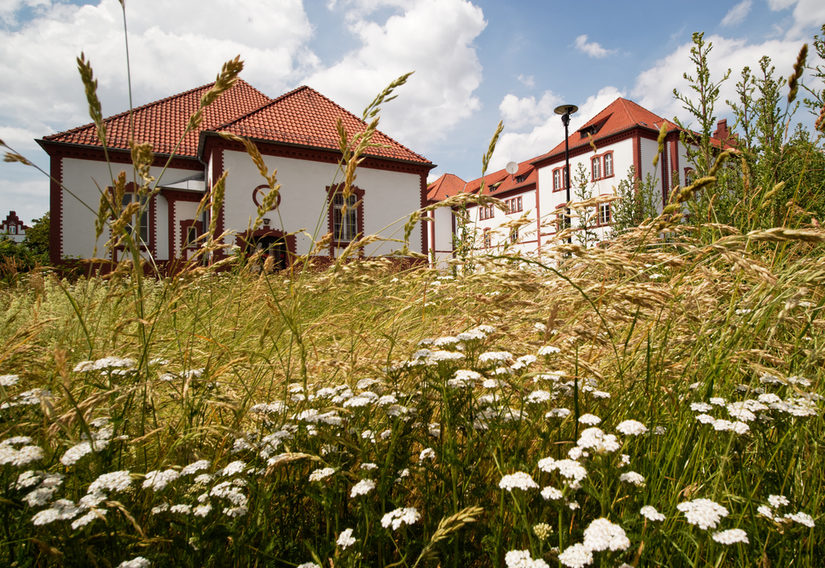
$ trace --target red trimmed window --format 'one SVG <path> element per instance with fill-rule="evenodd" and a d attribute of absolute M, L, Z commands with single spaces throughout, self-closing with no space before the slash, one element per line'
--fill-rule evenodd
<path fill-rule="evenodd" d="M 561 191 L 566 189 L 566 185 L 563 181 L 566 179 L 565 172 L 565 167 L 560 167 L 553 170 L 553 191 Z"/>
<path fill-rule="evenodd" d="M 598 205 L 598 225 L 608 225 L 612 223 L 612 218 L 611 205 L 608 201 L 608 203 L 602 203 Z"/>
<path fill-rule="evenodd" d="M 494 218 L 495 214 L 495 207 L 491 205 L 489 206 L 480 206 L 479 213 L 479 220 L 485 220 L 489 219 Z"/>
<path fill-rule="evenodd" d="M 592 180 L 597 180 L 602 178 L 602 167 L 601 169 L 602 161 L 602 156 L 596 156 L 591 159 L 591 166 Z"/>
<path fill-rule="evenodd" d="M 600 155 L 594 156 L 591 160 L 591 167 L 592 181 L 612 177 L 614 173 L 613 152 L 611 151 Z"/>
<path fill-rule="evenodd" d="M 491 248 L 492 244 L 492 236 L 490 230 L 486 227 L 483 232 L 483 243 L 485 248 Z"/>
<path fill-rule="evenodd" d="M 613 158 L 613 152 L 609 152 L 604 154 L 603 163 L 603 171 L 604 177 L 611 177 L 614 175 Z"/>
<path fill-rule="evenodd" d="M 519 228 L 517 227 L 512 227 L 509 234 L 510 243 L 515 245 L 518 241 L 519 237 Z"/>
<path fill-rule="evenodd" d="M 346 246 L 363 233 L 364 213 L 364 190 L 353 186 L 350 195 L 346 197 L 343 194 L 343 185 L 327 187 L 329 207 L 328 220 L 328 228 L 333 240 L 333 246 Z"/>
<path fill-rule="evenodd" d="M 140 212 L 137 227 L 130 225 L 129 228 L 133 236 L 139 236 L 141 246 L 148 246 L 150 241 L 149 218 L 149 208 L 147 204 L 148 200 L 148 196 L 140 196 Z M 125 208 L 131 203 L 138 200 L 137 193 L 127 191 L 123 196 L 122 203 L 122 207 Z"/>
<path fill-rule="evenodd" d="M 202 222 L 198 220 L 189 219 L 180 221 L 180 233 L 181 251 L 198 249 L 199 244 L 197 240 L 203 232 Z"/>
<path fill-rule="evenodd" d="M 518 196 L 507 200 L 505 202 L 507 209 L 507 213 L 509 214 L 523 211 L 522 197 Z"/>

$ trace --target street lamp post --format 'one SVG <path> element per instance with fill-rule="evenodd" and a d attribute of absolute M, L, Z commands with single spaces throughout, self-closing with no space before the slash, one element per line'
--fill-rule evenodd
<path fill-rule="evenodd" d="M 565 221 L 565 227 L 570 221 L 570 209 L 569 204 L 571 200 L 570 189 L 569 151 L 568 130 L 570 115 L 575 113 L 578 109 L 576 105 L 569 104 L 557 106 L 553 111 L 561 116 L 565 131 L 565 172 L 564 172 L 566 192 Z M 572 242 L 572 238 L 569 238 L 569 242 Z"/>

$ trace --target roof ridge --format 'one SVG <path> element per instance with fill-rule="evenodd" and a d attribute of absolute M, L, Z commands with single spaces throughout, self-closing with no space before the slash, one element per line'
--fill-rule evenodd
<path fill-rule="evenodd" d="M 335 107 L 340 111 L 351 117 L 368 128 L 368 123 L 362 118 L 350 111 L 322 93 L 307 85 L 301 85 L 281 95 L 267 103 L 243 115 L 237 117 L 231 121 L 222 124 L 212 128 L 206 129 L 212 132 L 228 128 L 234 124 L 246 119 L 257 113 L 272 107 L 301 92 L 307 91 L 323 99 Z M 376 129 L 376 132 L 401 148 L 420 159 L 424 162 L 431 163 L 428 159 L 414 151 L 405 145 L 399 142 L 381 130 Z M 368 148 L 365 155 L 375 155 L 370 153 Z"/>
<path fill-rule="evenodd" d="M 109 116 L 103 119 L 104 124 L 122 117 L 127 116 L 131 113 L 135 113 L 166 103 L 170 101 L 190 95 L 195 92 L 212 87 L 216 81 L 212 82 L 141 105 Z M 94 122 L 90 122 L 83 125 L 67 130 L 58 132 L 44 137 L 43 140 L 51 140 L 55 138 L 87 129 L 94 126 Z M 268 96 L 244 80 L 239 77 L 232 87 L 242 83 L 268 100 Z"/>

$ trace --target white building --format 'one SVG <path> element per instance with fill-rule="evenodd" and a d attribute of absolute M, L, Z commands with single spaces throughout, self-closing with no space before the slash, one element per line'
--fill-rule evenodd
<path fill-rule="evenodd" d="M 151 142 L 155 157 L 151 172 L 161 191 L 147 203 L 139 226 L 144 250 L 161 264 L 188 259 L 194 249 L 194 242 L 211 221 L 204 215 L 195 215 L 199 202 L 224 172 L 228 172 L 224 201 L 217 220 L 217 232 L 231 231 L 224 244 L 245 247 L 266 247 L 275 257 L 278 268 L 287 266 L 295 256 L 311 253 L 314 241 L 331 232 L 334 236 L 321 256 L 333 257 L 357 237 L 375 233 L 389 240 L 403 237 L 403 225 L 410 213 L 425 205 L 426 176 L 434 164 L 378 131 L 372 141 L 379 145 L 369 149 L 357 172 L 354 191 L 346 208 L 338 184 L 343 180 L 338 165 L 341 156 L 337 124 L 340 119 L 350 139 L 366 128 L 365 122 L 309 87 L 301 87 L 272 100 L 240 79 L 205 111 L 201 126 L 183 136 L 188 121 L 211 84 L 182 93 L 106 119 L 108 163 L 93 123 L 37 140 L 51 157 L 51 261 L 57 263 L 71 259 L 90 259 L 96 247 L 100 255 L 109 236 L 106 231 L 96 243 L 94 225 L 101 191 L 112 191 L 112 176 L 125 169 L 129 180 L 133 178 L 129 145 L 131 123 L 138 142 Z M 277 171 L 281 198 L 266 215 L 263 228 L 250 229 L 262 197 L 269 189 L 242 145 L 219 136 L 222 131 L 254 140 L 270 173 Z M 360 255 L 387 255 L 401 248 L 401 244 L 385 240 L 371 245 Z M 411 235 L 410 251 L 427 252 L 426 229 L 422 226 Z M 136 197 L 131 183 L 124 198 L 124 205 Z M 114 260 L 123 252 L 115 250 Z"/>
<path fill-rule="evenodd" d="M 628 99 L 618 98 L 568 137 L 571 184 L 571 201 L 578 201 L 579 182 L 583 180 L 587 197 L 614 196 L 621 181 L 627 178 L 631 171 L 636 179 L 646 179 L 650 175 L 654 181 L 657 208 L 661 210 L 668 200 L 673 186 L 684 186 L 690 170 L 685 149 L 680 142 L 677 125 L 654 114 Z M 565 140 L 546 153 L 521 162 L 513 175 L 501 170 L 466 183 L 459 179 L 446 185 L 444 176 L 429 186 L 429 197 L 432 202 L 442 200 L 459 192 L 479 193 L 483 180 L 484 186 L 482 194 L 502 199 L 507 206 L 505 211 L 492 207 L 468 207 L 471 228 L 475 231 L 475 249 L 493 252 L 508 247 L 519 254 L 540 253 L 563 227 L 563 215 L 567 201 L 564 176 L 565 164 Z M 586 214 L 589 229 L 596 240 L 608 239 L 613 223 L 612 204 L 605 201 Z M 446 256 L 445 243 L 452 242 L 458 226 L 455 213 L 448 227 L 435 218 L 431 242 L 438 246 L 438 259 L 443 262 Z M 730 137 L 725 121 L 721 120 L 713 137 L 724 141 Z M 663 122 L 667 132 L 663 149 L 659 153 L 657 141 Z M 581 217 L 572 221 L 574 234 L 581 222 Z M 658 154 L 658 165 L 653 167 L 654 157 Z M 527 221 L 516 229 L 514 225 Z"/>
<path fill-rule="evenodd" d="M 30 228 L 25 225 L 21 219 L 19 219 L 15 211 L 11 211 L 4 220 L 0 221 L 0 240 L 10 240 L 19 243 L 23 242 L 25 239 L 26 230 Z"/>

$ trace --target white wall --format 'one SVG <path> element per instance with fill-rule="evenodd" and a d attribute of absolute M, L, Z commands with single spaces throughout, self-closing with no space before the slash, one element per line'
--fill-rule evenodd
<path fill-rule="evenodd" d="M 109 167 L 106 162 L 68 158 L 62 158 L 62 182 L 74 195 L 62 189 L 62 251 L 64 258 L 91 258 L 96 244 L 98 258 L 105 255 L 104 245 L 110 236 L 107 228 L 95 244 L 95 220 L 100 200 L 100 191 L 112 185 Z M 168 242 L 165 237 L 168 220 L 168 207 L 164 199 L 157 196 L 156 201 L 155 239 L 158 254 L 156 260 L 166 260 L 168 255 Z M 169 168 L 164 174 L 161 183 L 165 180 L 174 181 L 193 174 L 193 171 Z M 112 172 L 115 177 L 121 171 L 127 171 L 127 182 L 133 179 L 131 166 L 127 164 L 112 164 Z M 161 173 L 162 167 L 151 167 L 151 175 L 158 177 Z"/>
<path fill-rule="evenodd" d="M 281 202 L 279 207 L 265 216 L 271 220 L 270 228 L 286 232 L 307 231 L 296 236 L 296 254 L 306 254 L 311 250 L 313 239 L 318 239 L 328 232 L 327 187 L 342 180 L 337 165 L 283 157 L 263 156 L 270 173 L 277 168 L 277 179 L 281 187 Z M 364 235 L 379 234 L 386 239 L 403 239 L 404 226 L 410 214 L 420 208 L 420 175 L 359 167 L 354 185 L 364 190 Z M 227 175 L 225 205 L 225 229 L 243 233 L 252 223 L 257 213 L 252 197 L 253 189 L 265 182 L 246 153 L 225 150 L 223 165 Z M 400 243 L 378 242 L 366 246 L 365 255 L 384 255 L 403 247 Z M 410 237 L 410 250 L 421 252 L 421 228 L 417 225 Z"/>

